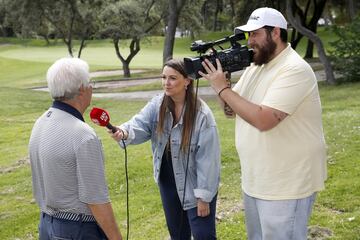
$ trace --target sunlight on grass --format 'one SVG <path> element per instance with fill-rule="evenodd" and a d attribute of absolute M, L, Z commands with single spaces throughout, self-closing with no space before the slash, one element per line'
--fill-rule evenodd
<path fill-rule="evenodd" d="M 0 57 L 11 59 L 26 61 L 46 63 L 50 64 L 57 59 L 64 57 L 68 57 L 69 55 L 65 46 L 47 47 L 38 47 L 18 46 L 15 48 L 11 48 L 4 51 L 0 51 Z M 106 46 L 99 47 L 96 45 L 94 46 L 90 43 L 84 50 L 81 57 L 91 65 L 102 66 L 101 68 L 108 67 L 122 69 L 121 61 L 117 58 L 114 47 L 110 44 L 106 44 Z M 146 48 L 141 50 L 133 59 L 130 64 L 130 68 L 161 68 L 162 64 L 162 52 L 156 48 Z M 191 51 L 174 54 L 174 58 L 182 58 L 191 55 Z M 128 47 L 124 46 L 121 50 L 121 54 L 124 56 L 128 56 L 129 52 Z"/>

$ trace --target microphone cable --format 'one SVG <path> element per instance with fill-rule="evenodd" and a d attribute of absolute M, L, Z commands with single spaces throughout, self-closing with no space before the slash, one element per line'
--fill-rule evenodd
<path fill-rule="evenodd" d="M 128 240 L 129 236 L 129 227 L 130 229 L 129 222 L 129 191 L 128 170 L 128 163 L 127 150 L 126 145 L 124 139 L 124 135 L 125 135 L 123 130 L 110 124 L 110 119 L 109 114 L 105 110 L 98 108 L 94 107 L 91 111 L 90 114 L 90 118 L 95 125 L 104 126 L 108 128 L 113 134 L 118 131 L 122 132 L 122 137 L 121 139 L 125 153 L 125 166 L 126 186 L 126 205 L 127 225 L 127 235 L 126 239 Z"/>
<path fill-rule="evenodd" d="M 182 200 L 183 206 L 184 208 L 185 203 L 185 199 L 186 187 L 188 170 L 189 160 L 191 144 L 192 137 L 194 126 L 195 128 L 195 124 L 194 124 L 191 129 L 190 131 L 189 138 L 189 142 L 187 154 L 185 172 L 185 176 Z M 195 121 L 193 122 L 196 123 L 197 111 L 198 89 L 199 83 L 199 79 L 196 79 L 195 98 L 195 106 L 193 116 L 195 116 Z M 184 218 L 184 210 L 182 207 L 180 222 L 179 240 L 181 240 L 182 230 Z"/>
<path fill-rule="evenodd" d="M 129 238 L 129 227 L 130 229 L 129 222 L 129 189 L 128 172 L 128 165 L 127 148 L 124 139 L 122 138 L 121 140 L 124 147 L 124 156 L 125 160 L 124 161 L 125 167 L 126 185 L 126 208 L 127 224 L 127 228 L 126 239 L 128 240 Z M 122 133 L 123 137 L 124 136 L 124 132 L 122 129 L 118 128 Z"/>

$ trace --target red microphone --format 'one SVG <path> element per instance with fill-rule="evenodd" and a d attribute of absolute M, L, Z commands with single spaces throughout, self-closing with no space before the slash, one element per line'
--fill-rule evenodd
<path fill-rule="evenodd" d="M 90 113 L 90 117 L 93 123 L 100 126 L 104 126 L 111 130 L 114 134 L 117 130 L 117 128 L 110 124 L 110 117 L 107 111 L 99 108 L 94 107 L 91 111 Z"/>

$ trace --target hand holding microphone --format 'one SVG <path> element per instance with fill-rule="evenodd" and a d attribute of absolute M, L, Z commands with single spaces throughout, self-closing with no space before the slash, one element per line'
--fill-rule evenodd
<path fill-rule="evenodd" d="M 97 124 L 95 125 L 103 126 L 107 127 L 109 129 L 109 133 L 112 133 L 112 138 L 113 138 L 117 141 L 119 141 L 123 139 L 126 139 L 128 135 L 126 131 L 114 126 L 110 123 L 110 117 L 107 111 L 100 108 L 98 108 L 94 107 L 91 111 L 90 113 L 90 117 L 93 123 Z"/>

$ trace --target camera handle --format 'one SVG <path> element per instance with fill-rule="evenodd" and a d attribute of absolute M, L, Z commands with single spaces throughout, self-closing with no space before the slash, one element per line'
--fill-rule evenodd
<path fill-rule="evenodd" d="M 224 101 L 224 108 L 223 106 L 224 114 L 228 117 L 233 117 L 235 116 L 234 112 L 230 106 Z M 227 71 L 225 75 L 228 86 L 231 87 L 231 73 Z"/>

